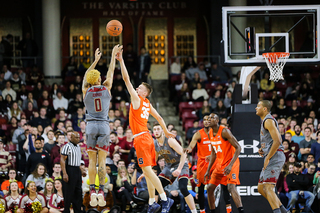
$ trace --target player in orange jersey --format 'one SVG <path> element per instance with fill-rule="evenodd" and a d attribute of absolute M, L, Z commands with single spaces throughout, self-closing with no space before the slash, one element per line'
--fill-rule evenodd
<path fill-rule="evenodd" d="M 123 50 L 121 50 L 117 55 L 116 59 L 120 62 L 122 77 L 131 96 L 131 102 L 129 114 L 129 124 L 134 136 L 134 145 L 136 152 L 138 163 L 142 170 L 147 182 L 149 197 L 149 203 L 148 212 L 152 213 L 159 211 L 160 205 L 155 202 L 155 189 L 157 189 L 161 199 L 162 213 L 168 213 L 174 201 L 166 196 L 160 180 L 152 170 L 152 166 L 156 165 L 156 160 L 155 162 L 156 155 L 154 143 L 147 127 L 149 113 L 158 121 L 162 128 L 166 137 L 175 137 L 174 134 L 170 133 L 167 128 L 163 119 L 152 106 L 147 98 L 151 94 L 152 90 L 151 86 L 144 82 L 135 90 L 132 85 L 122 56 Z"/>
<path fill-rule="evenodd" d="M 190 143 L 186 150 L 187 153 L 191 153 L 193 148 L 197 145 L 197 153 L 198 157 L 197 166 L 197 178 L 198 182 L 197 186 L 199 187 L 198 190 L 198 199 L 200 207 L 200 213 L 205 213 L 205 193 L 204 191 L 205 187 L 208 183 L 209 182 L 204 180 L 204 175 L 205 175 L 208 168 L 209 164 L 207 157 L 211 155 L 211 144 L 209 136 L 209 129 L 210 131 L 209 122 L 209 116 L 208 114 L 203 117 L 203 122 L 204 128 L 199 130 L 194 134 Z M 225 200 L 227 213 L 230 213 L 232 209 L 231 207 L 230 196 L 226 186 L 222 185 L 221 186 L 223 191 L 224 199 Z M 213 168 L 212 166 L 211 171 L 212 173 L 214 166 Z"/>
<path fill-rule="evenodd" d="M 215 213 L 215 202 L 214 191 L 216 187 L 220 184 L 227 185 L 229 191 L 240 213 L 244 212 L 240 196 L 236 189 L 236 185 L 240 185 L 239 176 L 239 170 L 240 164 L 238 156 L 239 156 L 241 148 L 237 140 L 233 135 L 227 128 L 223 126 L 219 126 L 219 117 L 215 114 L 211 112 L 209 119 L 209 124 L 210 128 L 209 135 L 212 147 L 212 149 L 209 166 L 205 175 L 204 178 L 206 180 L 211 176 L 208 187 L 207 186 L 208 200 L 209 204 L 211 213 Z M 211 175 L 211 169 L 214 164 L 214 168 Z"/>

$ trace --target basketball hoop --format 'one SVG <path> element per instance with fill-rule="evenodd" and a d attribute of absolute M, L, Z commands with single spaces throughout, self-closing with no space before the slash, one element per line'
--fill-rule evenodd
<path fill-rule="evenodd" d="M 266 62 L 266 63 L 270 71 L 270 79 L 268 80 L 272 80 L 276 82 L 280 80 L 284 80 L 282 73 L 282 71 L 288 57 L 289 57 L 290 53 L 284 52 L 272 52 L 270 53 L 264 53 L 261 55 L 265 58 Z"/>

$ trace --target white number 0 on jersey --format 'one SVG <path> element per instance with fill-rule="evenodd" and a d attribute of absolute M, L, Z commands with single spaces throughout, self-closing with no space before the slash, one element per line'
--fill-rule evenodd
<path fill-rule="evenodd" d="M 143 113 L 142 111 L 141 118 L 148 119 L 149 115 L 150 108 L 147 108 L 143 106 L 142 109 Z"/>

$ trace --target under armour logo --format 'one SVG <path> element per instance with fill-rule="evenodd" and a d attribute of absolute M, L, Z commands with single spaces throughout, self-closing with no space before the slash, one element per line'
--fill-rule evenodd
<path fill-rule="evenodd" d="M 252 144 L 248 144 L 244 145 L 244 140 L 240 140 L 239 143 L 241 147 L 241 153 L 245 153 L 244 152 L 245 147 L 247 149 L 253 149 L 253 153 L 257 153 L 259 151 L 258 144 L 259 146 L 259 141 L 255 140 L 253 140 L 253 144 L 251 145 Z"/>

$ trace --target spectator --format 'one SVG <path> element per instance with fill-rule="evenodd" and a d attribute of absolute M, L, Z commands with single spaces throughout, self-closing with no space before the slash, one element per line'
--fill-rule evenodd
<path fill-rule="evenodd" d="M 78 132 L 80 135 L 80 140 L 82 140 L 84 136 L 86 128 L 86 123 L 84 120 L 80 122 L 80 130 Z"/>
<path fill-rule="evenodd" d="M 165 188 L 165 190 L 169 192 L 169 196 L 168 197 L 176 201 L 176 205 L 174 206 L 173 204 L 173 208 L 174 207 L 178 205 L 180 209 L 180 212 L 185 212 L 185 208 L 186 204 L 184 197 L 180 191 L 178 181 L 178 179 L 174 179 L 176 180 L 170 185 L 167 185 Z"/>
<path fill-rule="evenodd" d="M 29 132 L 30 125 L 28 128 L 27 124 L 24 128 L 25 129 L 24 133 L 19 135 L 17 138 L 18 143 L 17 147 L 18 146 L 17 150 L 19 150 L 17 157 L 18 161 L 18 170 L 24 173 L 25 173 L 26 164 L 27 160 L 27 155 L 24 149 L 23 150 L 23 146 L 25 143 L 30 131 Z"/>
<path fill-rule="evenodd" d="M 116 103 L 120 103 L 121 100 L 123 100 L 127 102 L 128 102 L 128 98 L 127 94 L 124 90 L 122 86 L 123 85 L 117 85 L 115 90 L 114 90 L 112 94 L 113 98 L 113 102 Z"/>
<path fill-rule="evenodd" d="M 51 123 L 50 119 L 46 117 L 46 114 L 47 112 L 45 107 L 41 107 L 40 110 L 40 116 L 31 120 L 30 123 L 32 126 L 36 126 L 41 125 L 43 129 L 48 126 L 52 124 Z"/>
<path fill-rule="evenodd" d="M 206 75 L 205 67 L 203 62 L 200 62 L 198 68 L 198 72 L 200 76 L 201 81 L 203 82 L 207 82 L 208 80 L 207 73 Z"/>
<path fill-rule="evenodd" d="M 204 100 L 203 103 L 202 108 L 197 111 L 197 116 L 202 119 L 203 117 L 203 115 L 208 114 L 212 113 L 211 112 L 211 107 L 209 105 L 208 100 Z"/>
<path fill-rule="evenodd" d="M 19 121 L 21 119 L 21 115 L 22 111 L 18 105 L 18 104 L 15 100 L 12 104 L 12 107 L 8 109 L 8 117 L 9 121 L 12 117 L 16 117 Z"/>
<path fill-rule="evenodd" d="M 287 116 L 287 109 L 285 103 L 284 98 L 280 98 L 276 110 L 277 118 L 286 118 Z"/>
<path fill-rule="evenodd" d="M 35 64 L 32 68 L 32 69 L 28 77 L 28 82 L 29 84 L 34 86 L 37 85 L 38 82 L 42 82 L 42 84 L 44 80 L 44 76 L 40 71 L 36 65 Z"/>
<path fill-rule="evenodd" d="M 23 110 L 27 109 L 27 105 L 30 101 L 33 105 L 33 108 L 36 109 L 38 109 L 37 101 L 33 98 L 33 94 L 32 92 L 28 92 L 28 94 L 27 99 L 24 100 L 22 104 L 22 106 Z"/>
<path fill-rule="evenodd" d="M 301 122 L 301 113 L 302 111 L 301 106 L 300 108 L 297 104 L 297 100 L 296 99 L 292 100 L 292 106 L 288 108 L 287 115 L 289 118 L 291 115 L 292 119 L 296 119 L 298 121 L 296 122 Z"/>
<path fill-rule="evenodd" d="M 300 97 L 299 98 L 303 100 L 308 100 L 310 94 L 312 94 L 312 92 L 309 86 L 306 82 L 303 82 L 300 89 L 299 94 Z"/>
<path fill-rule="evenodd" d="M 297 161 L 296 157 L 297 155 L 293 152 L 289 154 L 288 164 L 289 162 L 291 164 L 296 162 Z M 289 168 L 290 170 L 290 167 Z"/>
<path fill-rule="evenodd" d="M 10 80 L 11 82 L 11 86 L 14 91 L 19 92 L 22 84 L 22 81 L 21 81 L 17 72 L 14 72 Z"/>
<path fill-rule="evenodd" d="M 52 167 L 51 162 L 51 160 L 49 154 L 43 150 L 42 144 L 40 139 L 38 138 L 34 141 L 35 152 L 31 153 L 28 159 L 26 167 L 26 172 L 27 176 L 29 174 L 36 169 L 36 165 L 39 163 L 42 163 L 45 167 L 46 171 L 48 170 L 50 175 L 51 172 L 50 171 Z"/>
<path fill-rule="evenodd" d="M 34 165 L 34 170 L 32 170 L 33 172 L 27 177 L 25 185 L 26 185 L 31 181 L 35 182 L 37 189 L 38 192 L 40 192 L 44 190 L 45 188 L 45 178 L 48 178 L 47 170 L 45 165 L 41 163 L 36 163 L 38 164 Z"/>
<path fill-rule="evenodd" d="M 4 143 L 1 138 L 0 141 L 0 171 L 5 172 L 7 172 L 9 167 L 12 165 L 12 157 L 9 152 L 5 151 L 4 148 Z"/>
<path fill-rule="evenodd" d="M 288 175 L 286 179 L 288 185 L 289 191 L 289 196 L 288 194 L 289 201 L 288 205 L 287 210 L 292 210 L 296 203 L 296 202 L 300 197 L 306 199 L 306 205 L 304 211 L 307 212 L 311 210 L 311 206 L 314 200 L 314 196 L 311 192 L 307 191 L 308 183 L 308 179 L 306 175 L 301 174 L 301 164 L 297 161 L 294 165 L 294 171 L 293 173 Z"/>
<path fill-rule="evenodd" d="M 295 131 L 294 128 L 296 124 L 297 126 L 297 120 L 296 119 L 292 119 L 290 122 L 290 129 L 289 129 L 285 132 L 290 132 L 292 137 L 293 136 L 295 135 Z M 300 133 L 300 137 L 301 136 L 304 134 Z"/>
<path fill-rule="evenodd" d="M 18 136 L 19 136 L 24 133 L 24 130 L 25 132 L 27 126 L 26 123 L 26 119 L 22 118 L 18 124 L 18 128 L 14 131 L 12 138 L 12 142 L 17 145 L 18 143 Z"/>
<path fill-rule="evenodd" d="M 124 145 L 125 144 L 123 149 L 122 152 L 122 159 L 124 159 L 126 163 L 126 165 L 130 163 L 128 157 L 129 159 L 129 155 L 131 148 L 132 150 L 133 144 L 133 137 L 132 130 L 128 128 L 125 132 L 125 136 L 123 140 Z"/>
<path fill-rule="evenodd" d="M 26 119 L 30 121 L 31 120 L 34 118 L 34 113 L 38 111 L 37 110 L 33 108 L 33 104 L 32 102 L 28 102 L 27 107 L 28 108 L 23 111 L 26 117 Z"/>
<path fill-rule="evenodd" d="M 198 130 L 202 128 L 200 127 L 199 126 L 199 120 L 195 120 L 194 122 L 193 120 L 193 127 L 189 128 L 187 132 L 186 137 L 187 141 L 188 141 L 192 138 L 196 131 L 198 131 Z"/>
<path fill-rule="evenodd" d="M 313 143 L 317 143 L 318 142 L 312 139 L 311 138 L 311 129 L 308 127 L 306 127 L 305 130 L 305 138 L 301 141 L 299 146 L 300 148 L 300 152 L 302 156 L 302 160 L 305 161 L 307 161 L 308 154 L 312 153 L 311 152 L 311 148 Z"/>
<path fill-rule="evenodd" d="M 17 213 L 21 213 L 25 212 L 26 204 L 29 204 L 30 202 L 31 206 L 33 202 L 40 202 L 42 207 L 41 206 L 42 210 L 41 209 L 40 213 L 48 213 L 48 209 L 46 206 L 47 204 L 44 196 L 40 193 L 38 195 L 36 188 L 37 190 L 37 187 L 34 181 L 31 181 L 26 184 L 25 194 L 21 199 L 19 204 L 19 208 L 17 211 Z"/>
<path fill-rule="evenodd" d="M 225 95 L 225 98 L 223 102 L 225 106 L 228 110 L 229 111 L 231 112 L 232 100 L 232 92 L 229 90 L 228 89 Z"/>
<path fill-rule="evenodd" d="M 68 108 L 68 100 L 62 96 L 62 92 L 60 91 L 57 92 L 57 96 L 53 101 L 53 106 L 56 111 L 59 111 L 61 109 L 67 110 Z"/>
<path fill-rule="evenodd" d="M 47 144 L 46 142 L 43 148 L 44 150 L 45 151 L 50 154 L 53 147 L 57 145 L 56 144 L 54 140 L 54 132 L 51 130 L 50 129 L 47 133 L 47 137 L 48 139 Z"/>
<path fill-rule="evenodd" d="M 118 173 L 116 181 L 115 191 L 117 192 L 115 196 L 119 199 L 121 199 L 121 208 L 122 212 L 125 212 L 127 202 L 129 202 L 132 208 L 136 208 L 137 206 L 137 204 L 133 202 L 132 197 L 133 186 L 132 186 L 130 177 L 129 176 L 126 168 L 124 167 L 119 167 L 118 169 Z"/>
<path fill-rule="evenodd" d="M 67 120 L 66 110 L 64 109 L 60 109 L 59 108 L 58 113 L 59 111 L 58 118 L 55 123 L 54 126 L 55 130 L 56 129 L 59 123 L 62 122 L 64 124 Z"/>
<path fill-rule="evenodd" d="M 217 63 L 213 62 L 211 66 L 211 74 L 214 82 L 215 81 L 223 83 L 230 82 L 232 79 L 232 73 L 230 69 L 225 67 L 220 66 L 219 67 Z"/>
<path fill-rule="evenodd" d="M 73 113 L 79 108 L 83 108 L 84 107 L 82 94 L 81 93 L 77 93 L 74 100 L 71 101 L 68 105 L 68 112 L 72 114 Z"/>
<path fill-rule="evenodd" d="M 35 100 L 37 100 L 41 97 L 43 90 L 44 92 L 43 84 L 41 82 L 37 82 L 36 86 L 35 87 L 32 92 L 33 92 L 33 96 Z"/>
<path fill-rule="evenodd" d="M 196 101 L 203 101 L 208 99 L 209 97 L 209 96 L 206 90 L 203 88 L 201 83 L 197 83 L 197 89 L 193 90 L 192 95 L 193 100 Z"/>
<path fill-rule="evenodd" d="M 216 109 L 218 101 L 222 99 L 220 97 L 221 93 L 220 90 L 216 90 L 214 94 L 214 96 L 209 98 L 209 106 L 211 106 L 211 110 L 214 111 Z"/>
<path fill-rule="evenodd" d="M 283 139 L 281 140 L 285 140 L 285 125 L 283 123 L 279 122 L 278 125 L 279 130 L 281 138 Z"/>
<path fill-rule="evenodd" d="M 49 96 L 49 92 L 47 90 L 43 90 L 42 93 L 42 94 L 38 99 L 37 104 L 40 108 L 43 104 L 44 100 L 48 100 L 50 106 L 53 106 L 53 104 L 52 100 Z"/>
<path fill-rule="evenodd" d="M 121 148 L 122 152 L 125 148 L 125 143 L 124 143 L 118 139 L 118 136 L 116 132 L 111 132 L 110 137 L 110 139 L 111 143 L 109 148 L 110 156 L 108 156 L 112 159 L 114 154 L 117 153 L 119 153 L 121 157 L 122 155 L 122 154 L 120 150 Z"/>
<path fill-rule="evenodd" d="M 121 100 L 118 110 L 120 111 L 121 115 L 124 119 L 127 119 L 128 117 L 128 112 L 126 104 L 127 103 L 123 100 Z"/>
<path fill-rule="evenodd" d="M 45 108 L 47 113 L 46 114 L 46 115 L 50 120 L 55 117 L 55 112 L 54 108 L 50 105 L 49 100 L 43 100 L 42 107 L 43 108 Z"/>
<path fill-rule="evenodd" d="M 258 79 L 256 74 L 255 74 L 253 75 L 252 76 L 250 82 L 250 83 L 254 84 L 258 84 L 257 85 L 258 90 L 260 90 L 260 83 L 259 79 Z"/>
<path fill-rule="evenodd" d="M 11 72 L 6 64 L 4 64 L 2 68 L 2 70 L 4 73 L 4 80 L 6 81 L 10 81 L 10 80 L 12 76 L 12 72 Z"/>
<path fill-rule="evenodd" d="M 304 139 L 304 136 L 301 136 L 301 130 L 300 125 L 296 124 L 294 128 L 295 134 L 292 138 L 292 140 L 300 146 L 300 142 Z"/>
<path fill-rule="evenodd" d="M 308 173 L 308 169 L 311 164 L 314 164 L 315 166 L 314 162 L 315 160 L 314 155 L 310 154 L 309 153 L 307 159 L 306 164 L 308 165 L 307 168 L 305 168 L 302 172 L 302 174 L 307 174 Z"/>
<path fill-rule="evenodd" d="M 120 86 L 121 84 L 122 88 L 126 88 L 125 84 L 122 78 L 121 72 L 116 74 L 115 75 L 115 79 L 113 81 L 113 85 L 114 85 L 111 91 L 112 95 L 113 93 L 116 89 L 119 84 Z M 112 108 L 111 106 L 110 108 Z"/>
<path fill-rule="evenodd" d="M 57 96 L 57 92 L 59 91 L 59 87 L 57 83 L 53 83 L 51 87 L 51 93 L 50 93 L 52 96 L 53 101 Z M 81 85 L 82 87 L 82 84 Z"/>
<path fill-rule="evenodd" d="M 56 137 L 57 139 L 57 140 L 55 144 L 56 145 L 52 147 L 50 155 L 51 159 L 51 162 L 54 163 L 60 162 L 60 150 L 63 146 L 65 143 L 65 138 L 64 134 L 60 134 Z"/>
<path fill-rule="evenodd" d="M 18 127 L 18 122 L 17 118 L 13 116 L 13 118 L 12 116 L 8 123 L 10 125 L 7 125 L 7 141 L 10 142 L 12 138 L 14 132 Z"/>
<path fill-rule="evenodd" d="M 38 47 L 35 41 L 31 38 L 31 34 L 28 32 L 27 32 L 24 39 L 22 39 L 19 43 L 17 47 L 17 49 L 21 50 L 21 56 L 24 57 L 33 57 L 37 56 L 38 52 Z M 30 59 L 23 59 L 23 67 L 32 67 L 34 64 L 34 60 L 29 58 Z"/>
<path fill-rule="evenodd" d="M 197 66 L 197 65 L 194 60 L 193 57 L 194 56 L 189 55 L 191 56 L 188 56 L 187 60 L 184 64 L 183 69 L 182 67 L 182 72 L 184 72 L 189 69 L 192 68 L 196 68 Z"/>
<path fill-rule="evenodd" d="M 74 57 L 70 57 L 69 60 L 69 62 L 67 63 L 62 71 L 61 75 L 64 80 L 66 76 L 76 76 L 77 74 L 78 69 L 77 68 L 77 62 L 76 64 L 75 59 Z"/>
<path fill-rule="evenodd" d="M 71 83 L 68 88 L 68 90 L 66 94 L 65 95 L 66 97 L 65 98 L 69 100 L 69 101 L 77 99 L 76 98 L 76 96 L 77 92 L 73 83 Z"/>
<path fill-rule="evenodd" d="M 188 85 L 188 78 L 187 80 L 186 75 L 185 73 L 181 73 L 180 78 L 176 83 L 175 81 L 175 85 L 174 88 L 175 86 L 175 91 L 177 91 L 181 90 L 181 87 L 182 89 L 184 83 L 187 83 Z"/>
<path fill-rule="evenodd" d="M 286 159 L 286 163 L 289 159 L 290 154 L 294 151 L 291 150 L 290 143 L 288 140 L 284 140 L 282 143 L 282 144 L 284 148 L 284 152 Z"/>
<path fill-rule="evenodd" d="M 74 131 L 78 131 L 79 133 L 80 129 L 80 125 L 81 121 L 84 121 L 85 119 L 85 115 L 83 113 L 83 108 L 79 107 L 77 110 L 77 113 L 73 115 L 72 120 L 72 126 L 74 130 Z M 81 139 L 81 134 L 80 136 L 80 141 Z"/>
<path fill-rule="evenodd" d="M 26 83 L 26 73 L 22 70 L 24 69 L 20 68 L 18 69 L 18 73 L 20 80 L 25 83 Z"/>
<path fill-rule="evenodd" d="M 129 76 L 130 74 L 130 79 L 133 79 L 133 73 L 136 72 L 137 72 L 138 66 L 138 57 L 136 53 L 136 52 L 133 51 L 133 47 L 131 43 L 128 43 L 127 46 L 126 50 L 123 54 L 123 58 L 125 62 L 126 67 L 128 71 Z"/>
<path fill-rule="evenodd" d="M 11 96 L 13 101 L 17 100 L 16 99 L 16 93 L 11 87 L 11 82 L 8 80 L 5 85 L 5 88 L 2 92 L 2 94 L 3 98 L 7 100 L 6 96 L 9 95 Z"/>
<path fill-rule="evenodd" d="M 219 100 L 217 104 L 217 106 L 214 111 L 216 115 L 217 114 L 219 117 L 219 118 L 223 118 L 228 116 L 226 107 L 224 105 L 222 100 Z"/>
<path fill-rule="evenodd" d="M 180 74 L 181 72 L 181 70 L 180 57 L 176 57 L 174 62 L 170 65 L 170 74 Z"/>
<path fill-rule="evenodd" d="M 316 159 L 320 159 L 320 129 L 317 133 L 317 140 L 315 144 L 314 142 L 311 146 L 311 149 L 310 153 L 314 155 L 315 159 L 315 164 L 318 160 Z"/>
<path fill-rule="evenodd" d="M 53 164 L 53 172 L 51 177 L 54 181 L 56 178 L 60 178 L 61 176 L 61 166 L 59 162 L 57 162 Z"/>
<path fill-rule="evenodd" d="M 275 83 L 269 79 L 270 75 L 269 72 L 265 72 L 264 74 L 264 78 L 261 80 L 260 84 L 261 90 L 267 92 L 272 91 L 275 87 Z"/>
<path fill-rule="evenodd" d="M 27 99 L 27 95 L 28 91 L 27 92 L 25 83 L 22 83 L 21 86 L 20 90 L 17 92 L 17 98 L 16 96 L 17 101 L 21 101 L 22 102 Z"/>
<path fill-rule="evenodd" d="M 185 102 L 190 100 L 191 98 L 190 89 L 189 91 L 188 84 L 186 83 L 184 83 L 183 86 L 180 91 L 178 91 L 177 97 L 176 101 L 177 99 L 177 113 L 178 111 L 178 107 L 180 106 L 178 106 L 180 102 Z"/>
<path fill-rule="evenodd" d="M 306 174 L 308 181 L 308 183 L 307 188 L 309 192 L 313 192 L 313 181 L 315 173 L 316 167 L 314 163 L 312 162 L 313 163 L 308 163 L 308 168 L 305 170 L 307 170 L 305 174 Z"/>
<path fill-rule="evenodd" d="M 135 86 L 137 87 L 139 86 L 141 82 L 147 82 L 147 79 L 150 72 L 151 64 L 151 59 L 145 47 L 141 47 L 140 50 L 140 55 L 138 60 L 139 64 L 138 69 L 139 70 L 136 76 L 135 81 Z"/>

